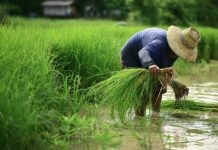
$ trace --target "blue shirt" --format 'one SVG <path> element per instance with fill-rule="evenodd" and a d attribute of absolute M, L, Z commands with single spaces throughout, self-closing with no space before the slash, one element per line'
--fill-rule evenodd
<path fill-rule="evenodd" d="M 170 48 L 167 41 L 166 36 L 166 31 L 162 29 L 156 28 L 150 28 L 143 30 L 134 34 L 125 44 L 122 48 L 121 51 L 121 59 L 124 66 L 129 67 L 142 67 L 147 68 L 151 65 L 155 64 L 161 68 L 170 67 L 171 67 L 177 58 L 177 57 L 172 58 L 169 54 Z"/>

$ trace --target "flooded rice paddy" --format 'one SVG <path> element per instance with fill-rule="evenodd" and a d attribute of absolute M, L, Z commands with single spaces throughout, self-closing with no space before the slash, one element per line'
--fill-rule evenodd
<path fill-rule="evenodd" d="M 110 127 L 106 137 L 109 137 L 115 134 L 115 142 L 120 143 L 118 146 L 107 146 L 111 144 L 110 140 L 106 143 L 98 143 L 97 145 L 92 143 L 84 148 L 84 145 L 72 149 L 98 149 L 121 150 L 218 150 L 218 108 L 215 108 L 215 111 L 207 110 L 209 111 L 197 111 L 182 109 L 184 110 L 166 109 L 162 109 L 159 116 L 151 116 L 148 112 L 144 118 L 135 116 L 133 111 L 132 115 L 129 120 L 129 125 L 124 125 L 121 123 L 117 123 L 116 119 L 114 120 L 110 118 L 110 112 L 108 107 L 100 111 L 100 115 L 98 118 L 105 123 Z M 189 89 L 189 94 L 187 98 L 188 100 L 192 100 L 198 102 L 208 103 L 215 107 L 218 106 L 218 69 L 213 69 L 212 70 L 214 71 L 209 74 L 208 73 L 212 69 L 208 68 L 210 70 L 197 76 L 187 76 L 187 78 L 182 77 L 182 80 L 179 79 L 178 81 L 186 85 Z M 168 92 L 163 95 L 163 101 L 170 100 L 174 101 L 174 94 L 171 88 L 168 88 Z M 215 63 L 216 68 L 218 67 L 218 63 Z"/>
<path fill-rule="evenodd" d="M 191 112 L 185 110 L 174 113 L 175 114 L 164 111 L 160 112 L 160 116 L 151 116 L 147 113 L 146 117 L 142 118 L 134 116 L 134 112 L 130 122 L 130 126 L 126 127 L 121 125 L 115 129 L 120 139 L 121 143 L 118 147 L 114 148 L 109 148 L 107 149 L 128 150 L 218 150 L 218 112 L 214 112 L 206 111 L 198 113 L 193 118 Z M 208 82 L 206 83 L 196 84 L 192 84 L 188 85 L 189 89 L 189 95 L 186 99 L 202 102 L 210 103 L 214 104 L 218 104 L 218 83 L 214 82 Z M 170 88 L 163 98 L 165 100 L 174 99 L 174 94 Z M 190 114 L 185 117 L 180 117 L 184 114 Z"/>
<path fill-rule="evenodd" d="M 131 130 L 129 129 L 125 131 L 125 135 L 121 138 L 123 142 L 118 149 L 125 150 L 164 150 L 218 150 L 218 139 L 217 135 L 212 135 L 212 130 L 218 129 L 218 124 L 211 124 L 207 122 L 196 121 L 192 120 L 183 120 L 167 116 L 160 116 L 162 117 L 150 118 L 135 121 L 135 125 L 133 126 Z"/>

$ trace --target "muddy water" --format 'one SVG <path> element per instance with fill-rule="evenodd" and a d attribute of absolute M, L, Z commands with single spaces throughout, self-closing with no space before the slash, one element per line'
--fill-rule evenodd
<path fill-rule="evenodd" d="M 187 119 L 177 118 L 170 116 L 166 112 L 162 112 L 159 116 L 155 116 L 153 117 L 149 114 L 142 118 L 135 117 L 133 112 L 130 117 L 130 125 L 126 126 L 119 123 L 109 117 L 109 108 L 107 107 L 100 111 L 100 115 L 97 120 L 100 120 L 110 126 L 111 130 L 117 134 L 117 138 L 122 142 L 119 146 L 115 147 L 108 147 L 103 149 L 116 150 L 218 150 L 218 122 L 214 121 L 218 119 L 218 112 L 201 112 L 200 118 L 205 118 L 202 120 L 200 119 Z M 189 88 L 189 95 L 186 99 L 197 101 L 209 103 L 213 103 L 218 104 L 218 77 L 217 79 L 218 70 L 217 68 L 218 64 L 216 61 L 215 68 L 212 72 L 203 73 L 197 75 L 187 76 L 187 78 L 182 78 L 178 80 Z M 167 100 L 171 99 L 174 100 L 174 95 L 172 89 L 168 88 L 168 92 L 163 95 L 163 100 Z M 104 143 L 93 146 L 92 142 L 92 146 L 88 146 L 88 149 L 102 149 L 102 145 L 106 145 Z M 213 122 L 203 120 L 208 119 L 210 118 L 216 118 Z M 77 149 L 85 149 L 81 147 Z"/>
<path fill-rule="evenodd" d="M 123 126 L 121 125 L 117 130 L 116 128 L 118 134 L 121 134 L 120 139 L 122 143 L 119 147 L 115 148 L 110 148 L 108 149 L 127 150 L 218 150 L 218 122 L 215 121 L 211 122 L 203 120 L 197 119 L 187 119 L 177 118 L 170 116 L 166 113 L 162 112 L 160 116 L 152 117 L 148 114 L 143 118 L 138 118 L 133 115 L 131 120 L 132 125 L 129 127 Z M 211 67 L 207 67 L 206 69 L 202 69 L 204 72 L 199 72 L 195 75 L 188 75 L 187 77 L 183 77 L 175 80 L 181 81 L 184 84 L 189 88 L 189 94 L 187 99 L 201 102 L 212 103 L 218 104 L 218 80 L 217 76 L 218 72 L 218 63 L 212 63 Z M 218 118 L 218 113 L 202 112 L 200 119 L 201 118 L 207 119 L 210 118 Z M 168 87 L 168 92 L 163 95 L 163 100 L 167 100 L 171 99 L 174 100 L 174 95 L 172 89 Z"/>
<path fill-rule="evenodd" d="M 187 99 L 201 102 L 212 103 L 218 103 L 218 82 L 204 82 L 206 83 L 196 84 L 191 84 L 186 86 L 189 88 L 189 94 L 187 98 Z M 163 100 L 175 99 L 174 98 L 174 94 L 171 88 L 169 86 L 167 93 L 166 92 L 163 96 Z"/>
<path fill-rule="evenodd" d="M 169 124 L 165 124 L 164 128 L 163 126 L 164 134 L 167 138 L 165 138 L 166 148 L 171 149 L 188 149 L 192 150 L 197 149 L 195 150 L 200 149 L 204 150 L 208 149 L 209 150 L 213 150 L 218 149 L 217 147 L 218 145 L 218 140 L 217 136 L 213 136 L 210 134 L 212 129 L 210 128 L 212 128 L 208 123 L 192 121 L 189 122 L 178 120 L 174 121 L 170 121 L 172 122 Z M 169 136 L 169 140 L 168 138 Z"/>
<path fill-rule="evenodd" d="M 198 119 L 178 118 L 170 116 L 168 112 L 163 112 L 158 116 L 151 116 L 148 111 L 145 117 L 138 117 L 134 115 L 134 111 L 127 116 L 129 121 L 127 126 L 122 124 L 116 120 L 112 120 L 109 115 L 109 108 L 104 108 L 101 112 L 100 118 L 104 120 L 102 121 L 110 126 L 112 132 L 108 132 L 118 135 L 115 138 L 122 142 L 119 146 L 115 147 L 108 147 L 105 149 L 114 150 L 218 150 L 218 122 L 212 121 L 214 122 L 205 121 L 204 119 L 216 117 L 217 118 L 218 113 L 203 112 L 200 116 L 204 120 Z M 93 149 L 103 149 L 98 146 Z M 92 150 L 93 147 L 88 147 Z"/>
<path fill-rule="evenodd" d="M 130 130 L 125 131 L 126 135 L 123 138 L 123 144 L 117 149 L 126 150 L 131 150 L 135 149 L 136 150 L 140 149 L 155 150 L 214 150 L 218 150 L 218 136 L 213 134 L 212 130 L 218 130 L 218 122 L 213 124 L 206 122 L 194 120 L 181 119 L 170 117 L 165 114 L 161 114 L 161 116 L 153 118 L 152 117 L 148 117 L 144 119 L 138 119 L 134 120 L 135 126 Z M 193 84 L 187 85 L 189 89 L 189 95 L 186 99 L 210 103 L 218 103 L 218 82 L 208 82 L 204 83 L 198 84 Z M 163 97 L 164 100 L 174 99 L 174 95 L 172 89 L 168 88 L 168 91 Z M 203 117 L 208 117 L 208 113 L 209 112 L 205 113 Z"/>
<path fill-rule="evenodd" d="M 218 150 L 218 137 L 217 133 L 218 129 L 218 122 L 213 122 L 213 123 L 196 119 L 184 119 L 172 117 L 167 115 L 168 114 L 163 112 L 158 116 L 153 117 L 148 114 L 143 118 L 138 118 L 132 113 L 130 118 L 131 126 L 127 127 L 122 125 L 117 129 L 117 133 L 123 135 L 119 137 L 122 142 L 121 145 L 115 148 L 110 148 L 108 149 L 127 150 Z M 194 84 L 186 85 L 190 88 L 188 99 L 202 102 L 213 103 L 218 103 L 218 82 L 208 82 L 204 83 L 198 84 Z M 174 99 L 174 95 L 172 89 L 169 89 L 167 93 L 164 96 L 164 100 L 169 99 Z M 201 117 L 206 119 L 212 115 L 217 116 L 218 113 L 211 114 L 208 112 L 203 112 Z M 111 120 L 107 116 L 105 121 Z M 213 131 L 217 131 L 215 135 Z M 109 109 L 105 112 L 108 113 Z"/>
<path fill-rule="evenodd" d="M 134 119 L 134 125 L 126 130 L 121 129 L 120 131 L 124 134 L 121 138 L 123 142 L 117 149 L 122 150 L 218 150 L 218 136 L 212 134 L 212 130 L 218 129 L 218 124 L 212 124 L 205 122 L 189 120 L 183 120 L 166 116 L 163 114 L 159 117 L 150 117 L 138 119 Z"/>

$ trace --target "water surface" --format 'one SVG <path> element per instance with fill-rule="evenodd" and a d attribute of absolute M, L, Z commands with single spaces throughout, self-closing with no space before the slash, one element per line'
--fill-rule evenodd
<path fill-rule="evenodd" d="M 189 94 L 187 98 L 187 99 L 201 102 L 212 103 L 218 103 L 218 82 L 204 82 L 206 83 L 196 84 L 196 83 L 188 85 L 187 86 L 189 89 Z M 168 87 L 168 91 L 163 96 L 163 100 L 175 99 L 174 96 L 174 92 L 173 94 L 172 88 Z"/>

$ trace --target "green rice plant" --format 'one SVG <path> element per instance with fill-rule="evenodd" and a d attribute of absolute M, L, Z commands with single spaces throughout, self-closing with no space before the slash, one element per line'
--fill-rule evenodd
<path fill-rule="evenodd" d="M 52 145 L 48 138 L 56 134 L 62 126 L 63 116 L 71 117 L 83 107 L 84 103 L 80 95 L 80 77 L 74 74 L 70 76 L 64 75 L 53 67 L 53 54 L 51 54 L 51 47 L 50 39 L 44 34 L 44 30 L 36 26 L 32 27 L 12 26 L 0 26 L 0 66 L 1 70 L 0 75 L 0 142 L 0 149 L 47 149 Z M 71 130 L 75 131 L 72 137 L 78 137 L 78 132 L 81 132 L 81 139 L 86 138 L 85 133 L 89 131 L 91 116 L 90 118 L 77 116 L 76 118 L 77 122 L 87 122 L 82 128 L 81 125 L 71 127 Z M 67 136 L 67 132 L 63 132 L 62 136 Z"/>
<path fill-rule="evenodd" d="M 46 112 L 42 109 L 53 99 L 52 93 L 53 95 L 51 76 L 49 73 L 50 68 L 49 61 L 49 57 L 47 44 L 43 41 L 43 37 L 38 35 L 38 31 L 33 29 L 34 34 L 25 29 L 18 28 L 14 29 L 3 25 L 0 29 L 0 66 L 1 70 L 0 77 L 0 115 L 1 113 L 0 126 L 1 130 L 0 137 L 0 149 L 27 149 L 34 146 L 37 150 L 47 146 L 48 143 L 44 141 L 39 133 L 40 133 L 41 124 L 38 120 L 41 112 Z"/>
<path fill-rule="evenodd" d="M 139 68 L 140 69 L 126 69 L 113 73 L 113 75 L 109 78 L 92 86 L 87 93 L 87 97 L 93 97 L 91 98 L 95 100 L 93 101 L 99 102 L 103 104 L 111 104 L 112 110 L 112 116 L 114 117 L 117 113 L 119 117 L 122 121 L 124 121 L 126 116 L 126 113 L 131 113 L 131 110 L 137 108 L 141 106 L 143 102 L 144 99 L 147 103 L 151 101 L 153 95 L 156 88 L 156 86 L 159 82 L 163 84 L 165 84 L 169 81 L 169 77 L 167 80 L 164 72 L 157 76 L 154 76 L 150 74 L 148 70 L 143 69 Z"/>
<path fill-rule="evenodd" d="M 133 110 L 143 105 L 143 103 L 150 104 L 152 97 L 156 90 L 158 84 L 162 84 L 162 88 L 169 84 L 173 89 L 175 96 L 176 100 L 180 100 L 180 99 L 185 97 L 188 93 L 188 88 L 184 85 L 176 81 L 172 80 L 172 70 L 167 68 L 161 70 L 160 74 L 156 76 L 150 74 L 147 69 L 137 68 L 132 68 L 126 69 L 113 73 L 111 77 L 92 86 L 88 91 L 86 96 L 94 100 L 95 102 L 103 104 L 110 104 L 112 109 L 112 115 L 113 119 L 116 115 L 124 122 L 126 117 L 126 113 L 129 114 Z"/>
<path fill-rule="evenodd" d="M 184 110 L 189 111 L 187 110 L 196 111 L 213 111 L 217 110 L 218 106 L 217 104 L 210 104 L 194 101 L 190 100 L 186 100 L 184 101 L 180 101 L 176 103 L 175 103 L 172 101 L 164 101 L 162 104 L 162 108 L 165 109 L 177 109 Z"/>
<path fill-rule="evenodd" d="M 117 73 L 123 82 L 116 82 L 112 80 L 108 80 L 105 84 L 100 83 L 89 97 L 98 102 L 105 97 L 104 102 L 108 102 L 112 99 L 114 111 L 119 109 L 121 116 L 129 109 L 128 105 L 134 108 L 140 105 L 139 97 L 150 97 L 149 95 L 145 95 L 146 91 L 152 91 L 154 87 L 150 86 L 148 82 L 159 81 L 159 77 L 155 78 L 149 75 L 143 70 L 138 70 L 135 75 L 133 70 L 128 73 L 120 73 L 116 72 L 120 67 L 119 59 L 120 49 L 127 39 L 134 33 L 144 28 L 143 26 L 128 26 L 124 27 L 118 26 L 114 26 L 115 22 L 106 20 L 89 21 L 85 20 L 58 20 L 14 18 L 8 17 L 10 24 L 4 24 L 0 25 L 0 124 L 0 149 L 31 149 L 31 147 L 45 150 L 50 143 L 44 134 L 55 135 L 56 131 L 60 129 L 63 116 L 70 117 L 82 110 L 87 103 L 85 95 L 82 94 L 81 87 L 87 87 L 93 84 L 109 77 L 111 72 Z M 201 44 L 199 56 L 202 58 L 206 55 L 210 54 L 213 58 L 217 58 L 217 44 L 216 39 L 217 35 L 217 29 L 207 28 L 201 27 L 202 36 L 205 42 Z M 191 67 L 187 67 L 187 64 L 178 62 L 177 68 L 181 68 L 181 76 L 184 72 L 184 67 L 186 67 L 185 72 L 188 72 Z M 108 90 L 107 96 L 97 94 Z M 119 87 L 109 87 L 110 83 Z M 117 88 L 120 87 L 133 87 L 128 89 Z M 209 53 L 203 54 L 204 50 L 211 52 Z M 144 91 L 140 87 L 149 88 Z M 110 91 L 118 93 L 114 96 Z M 83 119 L 77 116 L 78 121 Z M 76 127 L 71 130 L 80 130 Z M 91 118 L 85 118 L 86 122 Z M 123 110 L 120 106 L 125 105 Z M 84 132 L 88 129 L 84 127 Z M 208 46 L 205 49 L 206 42 Z M 130 78 L 129 82 L 125 81 Z M 135 100 L 139 104 L 135 104 Z M 120 101 L 116 102 L 117 98 Z"/>
<path fill-rule="evenodd" d="M 103 24 L 97 28 L 91 27 L 88 25 L 81 28 L 79 27 L 75 27 L 73 28 L 68 26 L 64 28 L 59 31 L 51 29 L 48 30 L 49 37 L 51 40 L 51 53 L 55 56 L 54 63 L 55 68 L 65 75 L 75 74 L 79 74 L 82 78 L 82 86 L 85 87 L 92 85 L 93 82 L 99 81 L 99 79 L 105 79 L 109 76 L 104 76 L 100 74 L 106 74 L 112 71 L 120 70 L 119 57 L 120 53 L 120 49 L 124 43 L 128 38 L 128 34 L 134 32 L 136 28 L 128 28 L 117 27 L 110 24 Z M 95 26 L 95 23 L 92 24 Z"/>
<path fill-rule="evenodd" d="M 198 47 L 199 52 L 198 55 L 198 61 L 204 60 L 209 61 L 211 59 L 218 59 L 218 53 L 217 46 L 218 48 L 218 43 L 216 39 L 218 38 L 217 29 L 211 28 L 199 28 L 199 29 L 201 36 L 201 40 Z"/>

